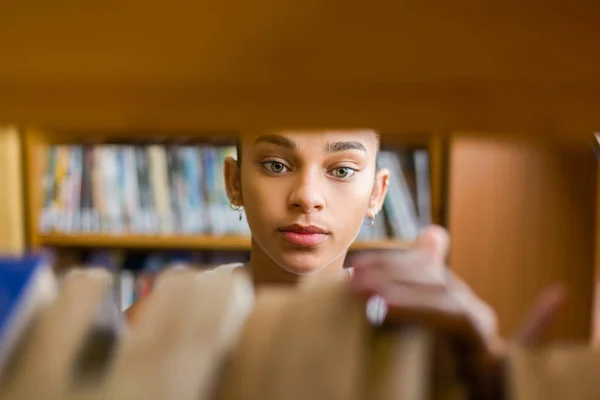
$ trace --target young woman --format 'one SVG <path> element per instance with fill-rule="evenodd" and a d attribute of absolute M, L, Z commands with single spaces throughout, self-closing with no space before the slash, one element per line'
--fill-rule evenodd
<path fill-rule="evenodd" d="M 232 206 L 244 210 L 252 235 L 251 260 L 249 264 L 256 284 L 296 282 L 308 274 L 321 273 L 348 274 L 343 269 L 344 260 L 349 247 L 365 221 L 376 218 L 382 206 L 388 184 L 389 174 L 387 170 L 376 171 L 376 160 L 379 144 L 378 136 L 372 131 L 360 132 L 325 132 L 321 134 L 304 133 L 272 134 L 242 138 L 238 146 L 238 160 L 227 159 L 225 166 L 226 187 Z"/>
<path fill-rule="evenodd" d="M 367 299 L 377 295 L 386 306 L 385 323 L 416 321 L 433 325 L 461 337 L 471 344 L 476 359 L 496 359 L 499 354 L 495 314 L 466 285 L 450 274 L 444 264 L 449 238 L 442 228 L 435 226 L 425 229 L 411 250 L 374 252 L 351 258 L 353 268 L 344 268 L 347 253 L 363 224 L 378 217 L 387 191 L 390 171 L 376 169 L 376 161 L 379 149 L 379 136 L 372 130 L 350 131 L 282 132 L 242 137 L 239 142 L 237 160 L 228 157 L 225 166 L 226 189 L 233 209 L 245 214 L 252 234 L 250 262 L 240 267 L 251 274 L 256 287 L 271 284 L 297 284 L 307 277 L 347 278 L 357 294 Z M 535 317 L 522 335 L 528 339 L 538 336 L 559 300 L 560 294 L 553 292 L 546 296 Z"/>

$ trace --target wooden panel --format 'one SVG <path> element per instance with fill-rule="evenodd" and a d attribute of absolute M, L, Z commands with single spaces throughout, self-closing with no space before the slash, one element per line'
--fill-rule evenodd
<path fill-rule="evenodd" d="M 431 138 L 428 148 L 430 159 L 430 174 L 431 198 L 432 222 L 436 224 L 445 225 L 444 206 L 445 190 L 445 186 L 447 175 L 447 164 L 446 160 L 447 144 L 443 135 L 439 134 Z"/>
<path fill-rule="evenodd" d="M 504 335 L 514 332 L 537 294 L 548 284 L 558 281 L 566 282 L 570 298 L 549 338 L 573 338 L 582 339 L 590 337 L 594 267 L 594 224 L 596 180 L 596 161 L 590 148 L 585 151 L 573 151 L 540 143 L 522 143 L 472 137 L 464 135 L 454 138 L 451 150 L 450 173 L 449 225 L 452 236 L 451 267 L 497 310 Z"/>
<path fill-rule="evenodd" d="M 27 209 L 26 220 L 28 244 L 32 249 L 39 249 L 41 245 L 38 232 L 41 225 L 40 219 L 43 202 L 43 192 L 42 188 L 43 180 L 47 159 L 47 143 L 44 136 L 44 132 L 33 128 L 27 128 L 24 132 L 25 162 L 25 192 L 27 200 Z"/>
<path fill-rule="evenodd" d="M 592 336 L 592 345 L 595 347 L 600 347 L 600 161 L 597 166 L 596 198 L 596 208 L 595 231 L 595 265 L 594 288 L 594 306 L 592 312 L 593 329 Z M 600 135 L 596 133 L 596 137 L 598 140 L 598 148 L 600 148 Z"/>
<path fill-rule="evenodd" d="M 83 128 L 192 129 L 262 129 L 275 127 L 366 126 L 393 132 L 454 128 L 522 132 L 582 139 L 600 125 L 600 53 L 596 50 L 600 38 L 599 3 L 582 0 L 567 2 L 466 1 L 450 2 L 436 0 L 409 2 L 379 0 L 369 3 L 353 0 L 345 1 L 342 7 L 334 0 L 307 0 L 299 2 L 280 2 L 271 0 L 215 2 L 132 0 L 125 2 L 64 2 L 59 6 L 39 0 L 25 2 L 9 1 L 2 5 L 0 56 L 0 116 L 3 120 Z"/>
<path fill-rule="evenodd" d="M 201 2 L 174 0 L 167 5 L 157 0 L 94 3 L 67 1 L 58 6 L 39 0 L 30 0 L 25 4 L 13 0 L 2 6 L 4 20 L 0 30 L 1 37 L 11 38 L 0 43 L 3 62 L 0 66 L 0 83 L 46 83 L 56 81 L 103 85 L 168 86 L 239 87 L 257 84 L 288 84 L 336 87 L 365 83 L 423 82 L 429 79 L 459 81 L 459 77 L 531 80 L 535 82 L 597 80 L 600 61 L 596 51 L 599 28 L 595 17 L 600 5 L 586 0 L 575 0 L 569 3 L 532 1 L 527 2 L 491 0 L 484 3 L 470 0 L 449 3 L 439 0 L 404 2 L 376 0 L 366 6 L 363 1 L 349 0 L 342 7 L 333 0 L 307 0 L 300 2 L 255 1 L 250 4 L 242 0 Z"/>
<path fill-rule="evenodd" d="M 19 254 L 24 251 L 24 214 L 23 205 L 22 182 L 21 146 L 19 134 L 16 128 L 4 126 L 0 128 L 0 191 L 3 193 L 0 197 L 0 253 Z"/>
<path fill-rule="evenodd" d="M 161 131 L 200 130 L 221 132 L 232 131 L 251 132 L 274 129 L 371 128 L 397 135 L 410 131 L 443 131 L 467 127 L 483 134 L 506 131 L 518 132 L 524 135 L 541 135 L 580 147 L 600 125 L 600 85 L 586 84 L 579 86 L 551 84 L 523 89 L 526 84 L 508 82 L 456 83 L 421 83 L 417 84 L 391 83 L 385 87 L 371 86 L 340 90 L 321 87 L 290 87 L 281 92 L 281 87 L 256 86 L 249 89 L 218 89 L 154 87 L 149 88 L 77 86 L 57 82 L 37 88 L 23 86 L 11 87 L 0 86 L 0 119 L 57 128 L 82 129 Z"/>

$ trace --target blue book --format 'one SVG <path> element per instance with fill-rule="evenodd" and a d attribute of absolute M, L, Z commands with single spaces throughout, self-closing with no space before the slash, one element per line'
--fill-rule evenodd
<path fill-rule="evenodd" d="M 57 283 L 53 271 L 44 257 L 34 255 L 21 257 L 0 256 L 0 372 L 3 370 L 13 350 L 35 316 L 40 307 L 55 298 L 57 291 Z"/>

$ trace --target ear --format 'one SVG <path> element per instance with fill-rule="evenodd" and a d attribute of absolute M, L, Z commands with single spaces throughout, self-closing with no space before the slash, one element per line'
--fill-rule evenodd
<path fill-rule="evenodd" d="M 242 206 L 243 204 L 241 189 L 240 172 L 239 167 L 237 162 L 234 158 L 230 157 L 226 157 L 224 163 L 224 176 L 227 195 L 230 201 L 233 205 Z"/>
<path fill-rule="evenodd" d="M 376 174 L 375 181 L 369 204 L 369 208 L 367 211 L 367 217 L 374 218 L 376 214 L 378 214 L 383 206 L 384 201 L 387 193 L 390 174 L 389 170 L 385 169 L 380 169 Z"/>

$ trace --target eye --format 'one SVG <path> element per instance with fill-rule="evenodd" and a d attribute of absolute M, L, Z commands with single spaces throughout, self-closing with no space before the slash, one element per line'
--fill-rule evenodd
<path fill-rule="evenodd" d="M 269 172 L 277 174 L 280 174 L 284 172 L 287 172 L 287 168 L 283 163 L 275 161 L 269 161 L 262 163 Z"/>
<path fill-rule="evenodd" d="M 340 167 L 333 170 L 333 174 L 336 178 L 345 179 L 350 177 L 356 172 L 354 169 L 347 167 Z"/>

